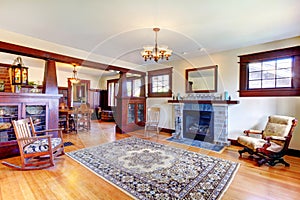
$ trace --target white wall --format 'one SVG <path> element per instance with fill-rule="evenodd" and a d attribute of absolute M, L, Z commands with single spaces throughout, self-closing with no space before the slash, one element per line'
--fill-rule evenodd
<path fill-rule="evenodd" d="M 265 125 L 268 116 L 272 114 L 278 114 L 294 116 L 300 119 L 300 97 L 282 97 L 278 98 L 270 97 L 239 97 L 239 72 L 238 56 L 257 52 L 300 45 L 300 37 L 297 37 L 289 39 L 233 50 L 199 57 L 195 58 L 183 59 L 169 63 L 165 67 L 173 67 L 173 91 L 175 94 L 180 93 L 183 97 L 185 94 L 185 87 L 184 83 L 185 77 L 185 68 L 201 67 L 213 65 L 218 65 L 218 93 L 228 92 L 232 99 L 240 101 L 239 105 L 229 105 L 229 122 L 228 126 L 229 134 L 229 138 L 235 139 L 242 134 L 244 129 L 263 129 Z M 147 106 L 160 105 L 167 112 L 162 116 L 165 120 L 161 124 L 162 127 L 174 129 L 172 105 L 166 103 L 168 99 L 164 98 L 147 98 Z M 296 149 L 300 150 L 300 128 L 297 127 L 293 136 L 290 148 Z M 158 68 L 154 65 L 148 66 L 148 70 Z"/>

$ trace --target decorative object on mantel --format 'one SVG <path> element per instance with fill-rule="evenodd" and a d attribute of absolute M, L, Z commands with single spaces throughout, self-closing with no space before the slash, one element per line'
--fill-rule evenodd
<path fill-rule="evenodd" d="M 189 93 L 191 94 L 187 94 L 184 98 L 184 100 L 222 100 L 222 95 L 218 93 L 203 93 L 205 94 L 201 93 Z"/>
<path fill-rule="evenodd" d="M 78 79 L 78 75 L 76 69 L 76 64 L 73 64 L 74 69 L 73 70 L 73 74 L 72 78 L 69 79 L 71 83 L 78 83 L 81 81 Z"/>
<path fill-rule="evenodd" d="M 158 62 L 159 59 L 164 59 L 168 60 L 172 53 L 172 50 L 168 49 L 168 46 L 164 45 L 158 46 L 157 41 L 157 32 L 161 31 L 160 30 L 160 28 L 153 28 L 153 32 L 154 31 L 156 36 L 155 37 L 155 46 L 147 45 L 143 47 L 144 49 L 141 53 L 141 54 L 145 61 L 153 59 L 156 62 Z"/>
<path fill-rule="evenodd" d="M 221 199 L 226 190 L 230 184 L 239 167 L 238 163 L 177 148 L 134 137 L 132 137 L 88 148 L 66 153 L 66 154 L 102 178 L 124 191 L 135 199 Z"/>
<path fill-rule="evenodd" d="M 32 86 L 33 86 L 32 90 L 31 88 L 29 92 L 32 93 L 40 93 L 40 89 L 37 88 L 39 84 L 39 81 L 35 82 L 36 81 L 31 81 L 27 83 Z"/>
<path fill-rule="evenodd" d="M 17 57 L 14 61 L 11 67 L 12 85 L 28 85 L 28 69 L 24 64 L 21 57 Z"/>

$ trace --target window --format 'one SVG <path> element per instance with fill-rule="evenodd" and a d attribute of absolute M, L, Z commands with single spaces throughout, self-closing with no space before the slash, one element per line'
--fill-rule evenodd
<path fill-rule="evenodd" d="M 260 62 L 250 63 L 248 65 L 248 72 L 249 80 L 248 85 L 249 89 L 262 88 L 280 88 L 285 87 L 289 88 L 292 87 L 291 81 L 292 79 L 292 59 L 290 56 L 289 58 L 272 60 Z"/>
<path fill-rule="evenodd" d="M 151 71 L 148 71 L 148 97 L 171 97 L 172 95 L 172 68 L 166 68 L 168 69 L 163 69 Z"/>
<path fill-rule="evenodd" d="M 133 79 L 134 78 L 128 78 L 126 85 L 127 83 L 127 96 L 132 97 L 139 97 L 141 96 L 141 92 L 142 82 L 141 78 L 137 78 Z"/>
<path fill-rule="evenodd" d="M 282 49 L 264 52 L 240 56 L 240 97 L 249 96 L 247 97 L 256 96 L 300 96 L 300 46 Z"/>
<path fill-rule="evenodd" d="M 118 89 L 119 85 L 118 83 L 118 79 L 114 79 L 112 80 L 107 80 L 108 96 L 108 106 L 115 106 L 117 105 L 117 101 L 116 97 L 118 93 Z"/>

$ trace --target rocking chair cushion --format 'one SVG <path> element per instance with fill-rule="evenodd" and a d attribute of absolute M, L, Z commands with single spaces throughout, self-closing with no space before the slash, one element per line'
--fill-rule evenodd
<path fill-rule="evenodd" d="M 266 142 L 266 140 L 262 139 L 255 138 L 246 136 L 239 136 L 238 138 L 238 142 L 242 145 L 250 149 L 255 152 L 257 148 L 262 148 L 263 146 Z M 271 146 L 266 149 L 272 152 L 278 152 L 282 150 L 283 146 L 279 145 L 276 143 L 271 141 Z"/>
<path fill-rule="evenodd" d="M 290 128 L 293 122 L 294 117 L 282 116 L 278 116 L 274 115 L 276 116 L 270 116 L 269 122 L 267 124 L 263 133 L 264 135 L 264 137 L 271 136 L 280 136 L 282 137 L 287 136 L 290 130 Z"/>
<path fill-rule="evenodd" d="M 27 154 L 39 152 L 45 152 L 49 150 L 48 140 L 46 139 L 41 139 L 43 140 L 38 140 L 28 144 L 23 148 L 25 154 Z M 58 146 L 62 141 L 61 138 L 51 138 L 52 149 Z"/>

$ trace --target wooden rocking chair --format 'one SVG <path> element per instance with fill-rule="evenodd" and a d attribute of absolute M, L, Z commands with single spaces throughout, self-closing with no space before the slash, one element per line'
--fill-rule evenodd
<path fill-rule="evenodd" d="M 64 155 L 64 145 L 62 137 L 62 129 L 52 129 L 39 131 L 35 131 L 33 122 L 31 118 L 25 118 L 27 119 L 16 120 L 12 121 L 14 128 L 17 141 L 19 148 L 21 160 L 21 166 L 15 165 L 11 163 L 6 162 L 2 162 L 2 164 L 8 167 L 20 170 L 24 170 L 43 169 L 49 167 L 54 166 L 54 158 L 58 156 Z M 48 132 L 58 132 L 58 137 L 54 137 Z"/>
<path fill-rule="evenodd" d="M 246 152 L 250 154 L 251 156 L 254 155 L 258 156 L 257 162 L 258 166 L 260 166 L 266 163 L 272 166 L 277 165 L 275 164 L 282 163 L 287 167 L 291 165 L 286 162 L 283 158 L 286 153 L 288 149 L 289 144 L 291 140 L 293 131 L 297 124 L 297 120 L 293 117 L 285 116 L 274 115 L 269 117 L 268 122 L 264 130 L 260 131 L 256 130 L 245 130 L 244 132 L 247 136 L 239 136 L 237 141 L 245 148 L 238 151 L 242 158 L 242 154 Z M 261 138 L 254 137 L 250 137 L 251 134 L 257 134 L 261 136 Z"/>

